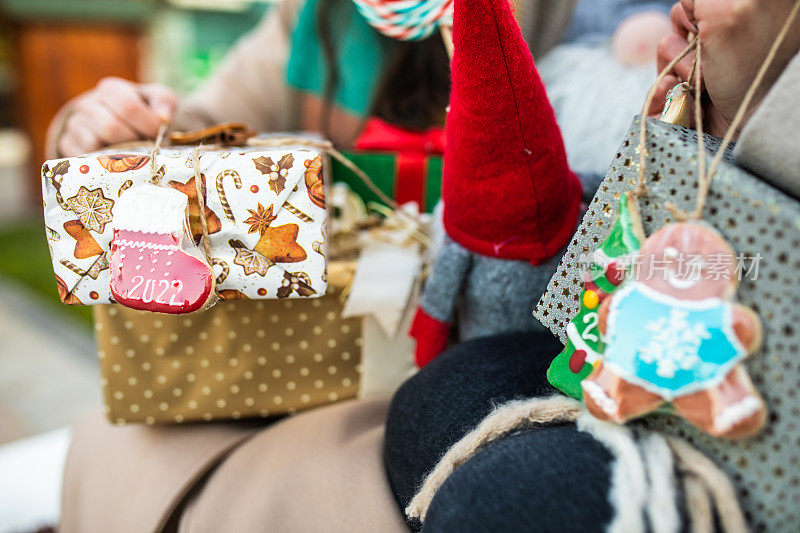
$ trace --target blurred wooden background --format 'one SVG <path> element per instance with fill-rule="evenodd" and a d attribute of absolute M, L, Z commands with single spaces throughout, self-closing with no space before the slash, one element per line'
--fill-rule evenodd
<path fill-rule="evenodd" d="M 101 24 L 61 23 L 54 21 L 24 21 L 13 25 L 14 45 L 17 51 L 19 77 L 16 94 L 18 119 L 21 126 L 30 133 L 34 149 L 32 171 L 38 177 L 29 181 L 32 188 L 30 198 L 36 198 L 40 186 L 38 176 L 41 163 L 45 159 L 44 149 L 46 129 L 59 108 L 79 94 L 92 88 L 101 77 L 116 76 L 138 81 L 140 74 L 139 66 L 141 29 L 134 26 L 106 23 Z"/>

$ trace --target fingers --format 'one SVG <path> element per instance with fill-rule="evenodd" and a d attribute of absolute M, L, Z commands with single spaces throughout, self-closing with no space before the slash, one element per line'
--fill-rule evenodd
<path fill-rule="evenodd" d="M 176 93 L 168 88 L 157 84 L 139 85 L 139 91 L 151 108 L 155 114 L 161 121 L 166 123 L 172 120 L 178 101 Z"/>
<path fill-rule="evenodd" d="M 685 8 L 681 2 L 677 2 L 671 9 L 670 17 L 674 32 L 688 41 L 688 35 L 691 33 L 697 33 L 697 29 L 695 25 L 693 16 L 690 18 Z"/>
<path fill-rule="evenodd" d="M 95 134 L 103 145 L 110 145 L 137 139 L 140 136 L 128 124 L 120 120 L 112 111 L 102 104 L 94 101 L 92 105 L 83 105 L 79 106 L 79 114 L 82 119 L 82 125 L 91 129 Z"/>
<path fill-rule="evenodd" d="M 664 38 L 659 44 L 657 51 L 657 58 L 658 72 L 662 71 L 678 56 L 679 56 L 688 45 L 688 41 L 675 33 L 671 33 Z M 690 74 L 693 61 L 693 55 L 689 54 L 680 61 L 673 69 L 673 73 L 677 75 L 680 79 L 684 81 L 688 80 Z"/>
<path fill-rule="evenodd" d="M 686 30 L 696 32 L 697 22 L 694 11 L 695 11 L 695 0 L 680 0 L 680 4 L 682 8 L 683 20 L 684 25 L 688 25 Z"/>
<path fill-rule="evenodd" d="M 139 139 L 155 139 L 161 125 L 170 121 L 177 107 L 177 95 L 168 88 L 157 85 L 141 85 L 118 78 L 104 78 L 95 88 L 74 101 L 73 110 L 66 122 L 57 147 L 63 155 L 76 155 L 93 151 L 108 145 Z"/>
<path fill-rule="evenodd" d="M 112 113 L 137 133 L 140 138 L 154 138 L 161 124 L 161 120 L 139 92 L 137 85 L 119 78 L 104 78 L 98 85 L 96 91 L 97 99 Z"/>
<path fill-rule="evenodd" d="M 79 113 L 75 113 L 69 119 L 65 125 L 64 132 L 59 141 L 58 151 L 65 156 L 71 156 L 78 155 L 97 150 L 105 146 L 87 122 L 83 115 Z"/>

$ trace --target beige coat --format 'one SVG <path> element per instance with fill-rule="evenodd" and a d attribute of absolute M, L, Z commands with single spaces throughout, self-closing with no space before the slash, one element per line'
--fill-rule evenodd
<path fill-rule="evenodd" d="M 385 400 L 347 402 L 317 409 L 283 420 L 266 429 L 244 423 L 153 428 L 144 426 L 111 426 L 99 414 L 76 426 L 66 468 L 60 533 L 143 533 L 161 531 L 201 533 L 274 531 L 279 532 L 400 532 L 406 530 L 390 491 L 382 466 L 383 425 L 387 404 Z"/>

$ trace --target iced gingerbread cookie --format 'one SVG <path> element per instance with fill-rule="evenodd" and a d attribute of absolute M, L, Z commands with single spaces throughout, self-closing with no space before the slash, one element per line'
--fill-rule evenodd
<path fill-rule="evenodd" d="M 599 418 L 620 423 L 647 414 L 668 402 L 681 417 L 712 435 L 732 439 L 748 437 L 758 432 L 765 422 L 766 409 L 741 362 L 760 347 L 762 339 L 761 322 L 753 311 L 732 301 L 739 286 L 734 251 L 715 230 L 701 223 L 675 223 L 663 227 L 647 239 L 636 262 L 633 279 L 623 284 L 600 308 L 599 323 L 605 346 L 602 360 L 582 383 L 583 398 L 590 412 Z"/>
<path fill-rule="evenodd" d="M 121 196 L 114 209 L 114 232 L 110 255 L 111 293 L 118 303 L 134 309 L 173 314 L 190 313 L 204 308 L 210 303 L 215 293 L 215 283 L 212 268 L 205 262 L 184 250 L 182 244 L 185 232 L 188 196 L 172 188 L 146 184 L 129 189 Z"/>

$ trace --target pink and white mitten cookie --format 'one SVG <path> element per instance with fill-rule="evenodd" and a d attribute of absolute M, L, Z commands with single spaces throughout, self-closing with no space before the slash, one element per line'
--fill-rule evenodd
<path fill-rule="evenodd" d="M 214 294 L 215 283 L 211 266 L 182 248 L 185 229 L 188 197 L 175 189 L 148 184 L 128 189 L 119 199 L 114 209 L 114 233 L 110 254 L 111 292 L 117 302 L 129 308 L 171 314 L 191 313 L 209 305 Z"/>

